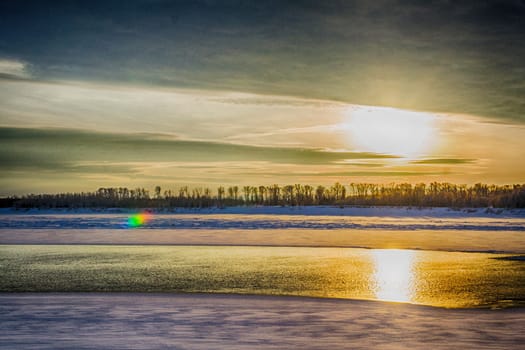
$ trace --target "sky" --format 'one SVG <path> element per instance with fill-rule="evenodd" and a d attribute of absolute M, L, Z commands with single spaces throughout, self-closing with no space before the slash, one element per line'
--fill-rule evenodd
<path fill-rule="evenodd" d="M 128 1 L 1 1 L 0 7 L 0 195 L 42 192 L 83 191 L 112 186 L 174 188 L 181 185 L 202 186 L 308 183 L 321 184 L 360 182 L 389 183 L 394 182 L 525 183 L 525 0 L 492 1 L 170 1 L 150 0 Z"/>

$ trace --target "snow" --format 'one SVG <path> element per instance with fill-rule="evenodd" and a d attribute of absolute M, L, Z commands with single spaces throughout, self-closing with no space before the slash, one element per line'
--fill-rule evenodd
<path fill-rule="evenodd" d="M 360 207 L 310 206 L 285 207 L 281 206 L 240 206 L 242 207 L 208 208 L 173 208 L 161 210 L 157 209 L 145 209 L 157 214 L 197 214 L 201 215 L 212 214 L 235 214 L 258 215 L 294 215 L 317 216 L 356 216 L 389 217 L 414 217 L 455 218 L 474 217 L 497 218 L 525 218 L 525 209 L 479 208 L 447 208 L 441 207 L 435 208 L 374 206 Z M 45 209 L 24 209 L 0 208 L 0 215 L 27 214 L 33 215 L 38 214 L 127 214 L 134 213 L 143 209 L 111 208 Z"/>
<path fill-rule="evenodd" d="M 349 300 L 233 295 L 137 294 L 124 293 L 112 294 L 96 293 L 78 294 L 0 294 L 0 349 L 138 349 L 326 349 L 452 349 L 502 349 L 521 348 L 525 342 L 525 309 L 490 310 L 482 309 L 444 309 L 404 304 Z"/>
<path fill-rule="evenodd" d="M 0 216 L 0 244 L 166 244 L 189 245 L 245 245 L 392 248 L 525 253 L 525 211 L 504 211 L 499 214 L 486 210 L 472 211 L 456 211 L 444 208 L 423 209 L 395 208 L 353 208 L 315 207 L 292 208 L 274 207 L 237 207 L 237 208 L 188 211 L 177 213 L 154 213 L 146 224 L 139 228 L 128 228 L 128 219 L 131 211 L 126 213 L 110 211 L 93 212 L 57 211 L 24 211 L 2 210 Z"/>
<path fill-rule="evenodd" d="M 525 231 L 525 216 L 521 217 L 489 217 L 465 215 L 461 216 L 445 216 L 437 212 L 432 216 L 408 216 L 414 212 L 409 212 L 403 216 L 387 216 L 388 212 L 383 215 L 375 211 L 375 216 L 367 215 L 315 215 L 311 213 L 307 215 L 263 214 L 246 214 L 200 213 L 194 214 L 152 214 L 143 228 L 148 229 L 244 229 L 248 230 L 267 229 L 299 229 L 332 230 L 344 229 L 361 230 L 440 230 Z M 110 214 L 46 213 L 32 214 L 0 215 L 0 229 L 127 229 L 129 214 Z M 401 214 L 400 210 L 395 213 Z"/>
<path fill-rule="evenodd" d="M 393 249 L 416 249 L 473 252 L 493 252 L 525 254 L 525 231 L 496 231 L 450 230 L 446 231 L 434 230 L 412 230 L 408 231 L 398 230 L 310 230 L 306 229 L 266 230 L 179 229 L 175 230 L 137 229 L 121 230 L 81 229 L 15 229 L 0 229 L 0 244 L 53 244 L 138 245 L 218 245 L 241 246 L 290 246 L 313 247 L 339 247 Z"/>

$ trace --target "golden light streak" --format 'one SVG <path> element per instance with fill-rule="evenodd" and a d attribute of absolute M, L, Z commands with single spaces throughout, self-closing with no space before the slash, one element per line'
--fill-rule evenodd
<path fill-rule="evenodd" d="M 377 299 L 386 301 L 403 302 L 411 302 L 414 297 L 414 275 L 413 268 L 415 252 L 410 250 L 384 249 L 373 250 L 372 254 L 375 267 L 373 279 L 375 283 L 375 294 Z"/>

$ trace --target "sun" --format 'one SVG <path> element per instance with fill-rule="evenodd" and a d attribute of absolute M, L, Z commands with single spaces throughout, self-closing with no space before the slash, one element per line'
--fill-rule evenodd
<path fill-rule="evenodd" d="M 428 154 L 435 145 L 437 132 L 436 131 L 435 122 L 436 116 L 428 113 L 409 111 L 392 108 L 376 107 L 358 107 L 350 110 L 346 124 L 351 143 L 354 149 L 359 151 L 394 155 L 410 159 L 417 158 Z"/>

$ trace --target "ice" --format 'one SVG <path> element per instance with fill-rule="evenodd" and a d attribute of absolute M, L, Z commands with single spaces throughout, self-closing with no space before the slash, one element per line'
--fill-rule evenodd
<path fill-rule="evenodd" d="M 168 244 L 191 245 L 241 245 L 353 247 L 421 249 L 525 253 L 525 210 L 508 210 L 497 212 L 488 209 L 464 210 L 453 210 L 445 208 L 422 209 L 377 207 L 367 208 L 303 207 L 237 207 L 222 209 L 179 210 L 175 213 L 157 212 L 150 215 L 151 219 L 140 228 L 128 228 L 128 217 L 137 211 L 118 209 L 95 211 L 34 210 L 26 211 L 0 210 L 0 244 Z"/>
<path fill-rule="evenodd" d="M 365 208 L 303 207 L 299 208 L 277 207 L 238 207 L 222 209 L 179 210 L 175 213 L 167 213 L 161 212 L 152 214 L 151 218 L 143 228 L 152 229 L 245 229 L 250 230 L 263 229 L 304 229 L 327 230 L 343 229 L 374 230 L 472 230 L 495 231 L 500 230 L 525 231 L 525 211 L 520 210 L 495 212 L 488 209 L 472 211 L 458 211 L 445 208 L 421 209 L 399 208 L 383 208 L 379 207 Z M 4 211 L 0 214 L 0 229 L 128 229 L 128 216 L 135 212 L 114 213 L 115 210 L 97 212 L 93 211 L 68 211 L 56 210 L 34 211 Z"/>
<path fill-rule="evenodd" d="M 147 349 L 371 349 L 502 349 L 521 348 L 525 342 L 525 309 L 490 310 L 474 309 L 445 309 L 395 303 L 306 298 L 228 295 L 118 294 L 0 294 L 0 349 Z"/>

